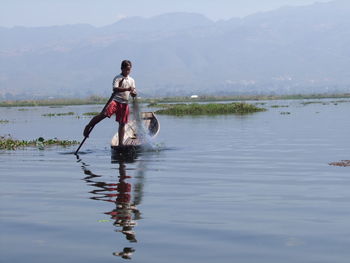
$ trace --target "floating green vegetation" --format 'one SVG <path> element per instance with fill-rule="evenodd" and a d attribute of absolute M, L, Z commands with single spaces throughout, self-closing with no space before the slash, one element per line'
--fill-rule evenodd
<path fill-rule="evenodd" d="M 281 115 L 288 115 L 292 113 L 289 112 L 280 112 Z"/>
<path fill-rule="evenodd" d="M 24 100 L 8 101 L 4 101 L 0 102 L 0 107 L 14 107 L 35 106 L 57 106 L 78 105 L 99 104 L 104 104 L 107 102 L 108 98 L 106 98 L 98 96 L 90 96 L 90 97 L 82 99 L 66 98 L 48 99 L 34 100 Z"/>
<path fill-rule="evenodd" d="M 289 105 L 272 105 L 271 108 L 278 108 L 285 107 L 289 107 Z"/>
<path fill-rule="evenodd" d="M 57 115 L 54 113 L 48 113 L 46 114 L 42 114 L 42 116 L 47 117 L 52 117 Z"/>
<path fill-rule="evenodd" d="M 305 105 L 316 104 L 328 105 L 329 103 L 330 102 L 318 101 L 307 101 L 305 102 L 301 102 L 301 104 L 305 106 Z"/>
<path fill-rule="evenodd" d="M 151 103 L 146 106 L 148 107 L 161 108 L 166 109 L 164 108 L 169 108 L 175 105 L 188 105 L 184 103 L 168 104 L 170 103 Z"/>
<path fill-rule="evenodd" d="M 52 113 L 42 114 L 42 116 L 47 117 L 62 116 L 66 116 L 73 115 L 76 113 L 72 112 L 69 112 L 65 113 Z"/>
<path fill-rule="evenodd" d="M 338 105 L 340 103 L 349 103 L 350 101 L 350 100 L 338 100 L 334 101 L 331 101 L 329 102 L 335 104 L 333 105 Z"/>
<path fill-rule="evenodd" d="M 264 100 L 289 100 L 312 99 L 336 98 L 350 98 L 350 93 L 346 93 L 332 94 L 324 93 L 326 94 L 306 94 L 284 95 L 247 95 L 225 96 L 208 96 L 204 95 L 197 98 L 183 97 L 169 97 L 149 99 L 139 99 L 140 102 L 149 103 L 162 103 L 191 102 L 200 102 L 223 101 L 242 101 L 255 100 L 259 101 Z"/>
<path fill-rule="evenodd" d="M 47 139 L 47 140 L 42 137 L 40 137 L 37 139 L 28 141 L 22 140 L 17 140 L 8 135 L 9 136 L 0 136 L 0 150 L 15 150 L 19 148 L 32 147 L 38 147 L 39 149 L 43 149 L 47 146 L 62 146 L 64 147 L 79 144 L 80 142 L 73 140 L 74 141 L 66 140 L 60 140 L 56 138 L 52 139 Z"/>
<path fill-rule="evenodd" d="M 340 98 L 350 98 L 350 93 L 332 94 L 324 93 L 326 94 L 306 94 L 284 95 L 248 95 L 226 96 L 198 96 L 198 98 L 192 98 L 188 96 L 184 97 L 175 97 L 153 98 L 138 98 L 140 103 L 150 103 L 191 102 L 199 102 L 222 101 L 236 101 L 259 100 L 290 100 L 307 99 Z M 0 102 L 0 107 L 29 106 L 55 106 L 78 105 L 103 104 L 107 102 L 108 98 L 97 96 L 90 96 L 90 97 L 81 99 L 67 98 L 61 98 L 54 99 L 30 100 L 4 101 Z"/>
<path fill-rule="evenodd" d="M 87 112 L 82 114 L 85 116 L 94 116 L 100 114 L 100 112 Z"/>
<path fill-rule="evenodd" d="M 163 108 L 168 108 L 172 105 L 171 104 L 157 103 L 151 103 L 146 106 L 148 107 Z"/>
<path fill-rule="evenodd" d="M 350 101 L 350 100 L 333 100 L 335 101 L 330 101 L 330 103 L 349 103 Z"/>
<path fill-rule="evenodd" d="M 25 108 L 22 108 L 18 109 L 18 111 L 28 111 L 30 109 Z"/>
<path fill-rule="evenodd" d="M 9 123 L 9 120 L 0 120 L 0 124 L 4 124 Z"/>
<path fill-rule="evenodd" d="M 161 114 L 174 115 L 178 116 L 189 115 L 208 115 L 231 114 L 245 114 L 263 111 L 266 111 L 266 109 L 258 107 L 252 104 L 245 103 L 241 103 L 213 104 L 214 103 L 206 104 L 199 104 L 195 103 L 193 104 L 170 104 L 167 108 L 156 111 L 156 113 Z"/>
<path fill-rule="evenodd" d="M 66 113 L 57 113 L 56 116 L 66 116 L 73 115 L 76 113 L 72 112 L 68 112 Z"/>
<path fill-rule="evenodd" d="M 317 104 L 328 105 L 332 104 L 334 105 L 338 105 L 340 103 L 349 103 L 350 101 L 350 100 L 336 100 L 334 101 L 311 101 L 301 102 L 302 105 Z"/>

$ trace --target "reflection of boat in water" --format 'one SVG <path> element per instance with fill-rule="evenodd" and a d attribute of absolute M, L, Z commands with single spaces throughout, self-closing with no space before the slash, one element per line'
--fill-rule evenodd
<path fill-rule="evenodd" d="M 125 132 L 123 146 L 119 146 L 118 133 L 113 136 L 111 143 L 112 154 L 124 153 L 133 152 L 137 152 L 143 145 L 147 144 L 147 139 L 151 139 L 157 136 L 160 129 L 160 125 L 158 120 L 153 112 L 141 112 L 140 124 L 138 124 L 137 120 L 132 120 L 127 123 L 125 127 Z"/>

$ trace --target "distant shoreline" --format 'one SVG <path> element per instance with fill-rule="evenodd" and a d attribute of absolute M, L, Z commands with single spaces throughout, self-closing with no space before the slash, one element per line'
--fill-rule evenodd
<path fill-rule="evenodd" d="M 340 94 L 306 94 L 284 95 L 248 95 L 226 96 L 200 96 L 193 98 L 187 96 L 156 98 L 140 98 L 139 101 L 141 103 L 160 103 L 183 102 L 197 102 L 220 101 L 232 101 L 275 100 L 290 100 L 311 99 L 344 98 L 350 98 L 350 93 L 342 93 Z M 109 98 L 100 97 L 96 96 L 92 96 L 84 99 L 65 98 L 67 99 L 50 99 L 34 100 L 30 100 L 0 101 L 0 107 L 22 107 L 45 106 L 63 106 L 86 105 L 92 105 L 105 104 Z"/>

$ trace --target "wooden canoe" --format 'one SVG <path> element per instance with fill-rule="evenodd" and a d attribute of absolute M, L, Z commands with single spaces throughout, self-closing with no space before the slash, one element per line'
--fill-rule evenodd
<path fill-rule="evenodd" d="M 144 145 L 146 144 L 146 140 L 145 136 L 151 138 L 156 137 L 159 132 L 160 128 L 160 124 L 159 124 L 158 120 L 153 112 L 141 112 L 141 122 L 143 126 L 143 132 L 141 127 L 137 127 L 137 124 L 135 120 L 132 120 L 127 123 L 125 127 L 125 133 L 124 137 L 123 146 L 119 146 L 118 132 L 114 135 L 111 141 L 111 148 L 113 152 L 125 152 L 129 151 L 138 150 Z"/>

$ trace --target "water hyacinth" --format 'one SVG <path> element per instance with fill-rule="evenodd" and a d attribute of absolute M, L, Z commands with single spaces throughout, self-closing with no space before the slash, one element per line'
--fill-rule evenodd
<path fill-rule="evenodd" d="M 46 114 L 42 114 L 42 116 L 47 117 L 51 117 L 55 116 L 55 113 L 48 113 Z"/>
<path fill-rule="evenodd" d="M 167 108 L 156 111 L 157 114 L 163 114 L 179 116 L 188 115 L 208 115 L 231 114 L 245 114 L 257 112 L 266 111 L 266 109 L 258 107 L 252 104 L 244 103 L 238 103 L 216 104 L 212 103 L 208 104 L 199 104 L 193 103 L 195 104 L 176 104 L 170 105 Z"/>
<path fill-rule="evenodd" d="M 289 105 L 272 105 L 271 108 L 278 108 L 285 107 L 289 107 Z"/>
<path fill-rule="evenodd" d="M 76 114 L 73 112 L 68 112 L 66 113 L 52 113 L 42 114 L 42 116 L 46 117 L 61 116 L 68 116 Z"/>
<path fill-rule="evenodd" d="M 24 100 L 4 101 L 0 102 L 0 107 L 10 107 L 23 106 L 21 107 L 28 106 L 57 106 L 78 105 L 89 105 L 102 104 L 106 103 L 107 99 L 99 96 L 94 96 L 94 95 L 87 98 L 78 99 L 74 98 L 59 98 L 53 99 L 31 100 Z"/>
<path fill-rule="evenodd" d="M 87 113 L 83 113 L 82 115 L 87 116 L 94 116 L 99 114 L 101 112 L 85 112 Z"/>
<path fill-rule="evenodd" d="M 72 141 L 68 140 L 60 140 L 56 138 L 51 139 L 47 139 L 47 140 L 42 137 L 40 137 L 34 140 L 28 140 L 30 141 L 13 139 L 10 135 L 6 135 L 8 136 L 0 136 L 0 150 L 15 150 L 19 148 L 32 147 L 36 147 L 40 149 L 43 149 L 48 146 L 62 146 L 64 147 L 79 144 L 80 142 L 73 140 Z"/>
<path fill-rule="evenodd" d="M 172 106 L 172 104 L 158 103 L 151 103 L 147 105 L 147 107 L 162 108 L 168 108 Z M 179 105 L 178 103 L 177 105 Z"/>
<path fill-rule="evenodd" d="M 331 94 L 327 93 L 325 94 L 304 94 L 282 95 L 248 95 L 226 96 L 208 96 L 204 95 L 194 99 L 188 96 L 184 97 L 177 97 L 151 98 L 147 99 L 147 98 L 139 99 L 139 103 L 158 103 L 181 102 L 190 102 L 197 101 L 195 102 L 225 101 L 235 101 L 258 100 L 284 100 L 307 99 L 337 98 L 350 98 L 350 93 L 336 94 Z M 4 101 L 0 102 L 0 107 L 16 107 L 20 106 L 24 107 L 35 106 L 56 106 L 79 105 L 90 105 L 105 104 L 108 99 L 103 97 L 93 95 L 87 98 L 75 99 L 77 98 L 63 98 L 36 100 L 30 100 Z"/>

